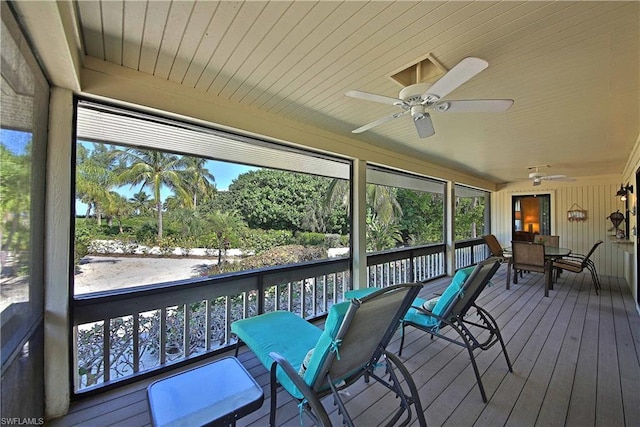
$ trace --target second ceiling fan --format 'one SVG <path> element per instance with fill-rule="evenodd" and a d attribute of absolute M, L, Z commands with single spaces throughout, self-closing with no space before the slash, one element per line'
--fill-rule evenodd
<path fill-rule="evenodd" d="M 349 91 L 344 94 L 350 97 L 392 105 L 399 107 L 401 111 L 382 118 L 353 130 L 352 133 L 360 133 L 405 115 L 409 114 L 413 120 L 420 138 L 427 138 L 435 133 L 429 110 L 445 113 L 454 112 L 501 112 L 510 108 L 514 101 L 510 99 L 487 99 L 442 101 L 445 96 L 488 67 L 488 63 L 482 59 L 471 57 L 467 57 L 460 62 L 434 83 L 418 83 L 405 87 L 396 98 L 354 90 Z"/>

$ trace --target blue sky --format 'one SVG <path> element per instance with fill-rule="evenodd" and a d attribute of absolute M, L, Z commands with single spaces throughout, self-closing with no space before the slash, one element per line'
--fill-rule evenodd
<path fill-rule="evenodd" d="M 21 155 L 25 153 L 25 149 L 28 143 L 31 139 L 31 133 L 28 132 L 16 131 L 5 129 L 0 129 L 0 143 L 7 148 L 13 153 L 17 155 Z"/>

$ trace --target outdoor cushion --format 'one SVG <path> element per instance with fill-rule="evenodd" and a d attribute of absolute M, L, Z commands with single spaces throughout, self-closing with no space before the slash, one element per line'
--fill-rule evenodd
<path fill-rule="evenodd" d="M 472 266 L 457 271 L 449 285 L 441 296 L 428 301 L 435 303 L 431 312 L 439 316 L 443 314 L 459 294 L 464 284 L 476 267 Z M 404 318 L 405 321 L 409 321 L 423 325 L 436 326 L 438 323 L 437 319 L 427 315 L 414 308 L 417 307 L 423 307 L 427 301 L 421 298 L 416 298 Z M 361 298 L 379 289 L 381 289 L 376 287 L 368 287 L 370 288 L 359 289 L 345 292 L 345 298 L 349 299 L 354 298 Z"/>
<path fill-rule="evenodd" d="M 459 294 L 464 284 L 475 268 L 475 266 L 465 268 L 461 269 L 456 272 L 450 285 L 446 289 L 440 297 L 438 302 L 435 306 L 432 311 L 433 314 L 440 316 L 445 313 L 447 309 Z"/>
<path fill-rule="evenodd" d="M 315 347 L 323 331 L 319 328 L 293 313 L 286 311 L 275 311 L 233 322 L 230 330 L 240 338 L 249 347 L 264 366 L 269 369 L 274 362 L 269 355 L 272 352 L 277 352 L 288 360 L 295 370 L 299 370 L 306 355 L 310 349 Z M 277 376 L 279 381 L 284 381 L 293 385 L 286 375 L 278 368 Z"/>
<path fill-rule="evenodd" d="M 422 306 L 425 310 L 432 311 L 438 302 L 440 298 L 441 297 L 437 297 L 429 300 L 428 300 L 422 304 Z"/>
<path fill-rule="evenodd" d="M 458 296 L 464 284 L 475 268 L 475 266 L 471 266 L 457 271 L 450 284 L 439 298 L 432 311 L 430 312 L 441 317 Z M 417 297 L 412 306 L 404 317 L 403 321 L 409 322 L 428 327 L 436 327 L 440 324 L 436 317 L 427 315 L 414 307 L 423 307 L 426 301 Z"/>
<path fill-rule="evenodd" d="M 314 383 L 327 356 L 330 351 L 336 351 L 339 358 L 339 344 L 334 340 L 343 321 L 350 304 L 348 300 L 332 306 L 325 322 L 324 331 L 318 340 L 310 359 L 305 373 L 303 377 L 304 381 L 309 385 Z"/>
<path fill-rule="evenodd" d="M 293 313 L 285 311 L 277 311 L 233 322 L 230 329 L 250 348 L 265 367 L 269 370 L 274 360 L 268 355 L 272 352 L 276 352 L 286 359 L 296 371 L 300 371 L 303 362 L 310 350 L 314 349 L 303 377 L 305 382 L 311 386 L 334 342 L 334 338 L 343 320 L 350 303 L 346 301 L 332 306 L 326 319 L 324 331 Z M 275 374 L 279 382 L 290 394 L 300 399 L 304 396 L 279 366 Z"/>

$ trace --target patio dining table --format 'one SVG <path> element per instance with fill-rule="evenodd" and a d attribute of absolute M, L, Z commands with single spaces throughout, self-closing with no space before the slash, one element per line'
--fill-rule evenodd
<path fill-rule="evenodd" d="M 550 246 L 545 245 L 544 249 L 545 253 L 545 259 L 551 262 L 557 259 L 570 255 L 573 251 L 569 248 Z M 505 253 L 512 255 L 512 247 L 508 247 L 504 249 Z M 553 286 L 554 280 L 552 275 L 549 285 L 549 290 L 553 290 Z M 558 270 L 556 275 L 560 276 L 561 270 Z M 506 279 L 509 280 L 509 278 Z"/>
<path fill-rule="evenodd" d="M 570 255 L 572 251 L 570 248 L 557 247 L 551 246 L 545 246 L 545 258 L 552 259 L 561 258 Z M 512 247 L 508 247 L 504 249 L 504 253 L 512 254 Z"/>

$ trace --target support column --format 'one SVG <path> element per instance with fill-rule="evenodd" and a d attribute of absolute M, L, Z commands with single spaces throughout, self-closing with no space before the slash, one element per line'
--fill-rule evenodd
<path fill-rule="evenodd" d="M 367 266 L 366 241 L 366 175 L 367 163 L 363 160 L 355 160 L 353 163 L 351 185 L 351 212 L 352 218 L 351 241 L 352 265 L 352 279 L 353 289 L 359 289 L 368 287 Z"/>
<path fill-rule="evenodd" d="M 455 241 L 454 236 L 455 220 L 454 222 L 455 214 L 455 193 L 454 189 L 455 185 L 452 181 L 448 181 L 446 185 L 445 202 L 445 237 L 446 249 L 447 275 L 452 276 L 455 274 Z"/>
<path fill-rule="evenodd" d="M 72 183 L 71 165 L 73 141 L 73 94 L 69 89 L 53 88 L 50 95 L 48 148 L 47 153 L 47 167 L 45 245 L 45 353 L 44 371 L 45 377 L 45 414 L 48 419 L 64 415 L 68 410 L 70 400 L 69 383 L 70 376 L 69 365 L 69 352 L 72 347 L 69 331 L 70 315 L 70 289 L 69 284 L 71 243 L 70 221 L 73 217 L 71 194 Z"/>

